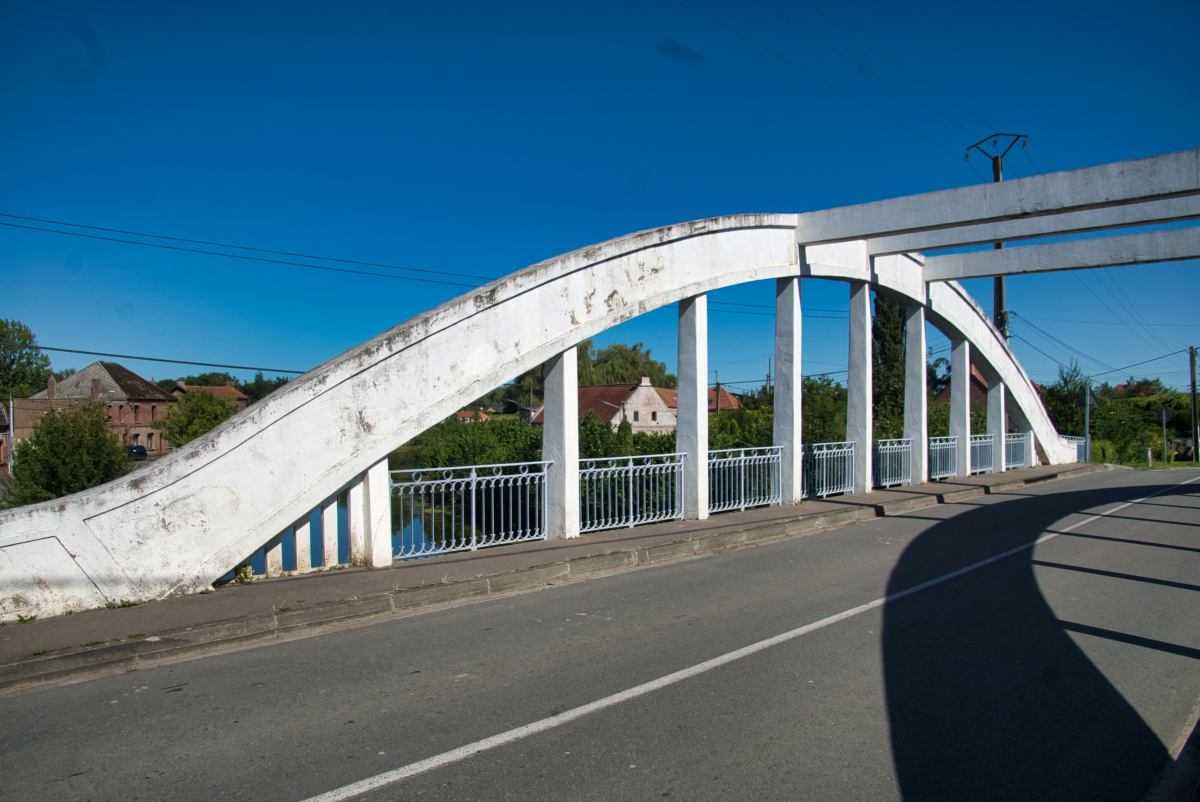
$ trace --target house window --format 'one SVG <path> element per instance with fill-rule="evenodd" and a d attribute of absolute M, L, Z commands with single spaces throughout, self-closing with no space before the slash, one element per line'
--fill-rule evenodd
<path fill-rule="evenodd" d="M 133 434 L 132 436 L 132 440 L 135 445 L 139 444 L 140 438 L 140 434 Z"/>
<path fill-rule="evenodd" d="M 147 433 L 147 450 L 153 450 L 154 444 L 154 433 Z"/>
<path fill-rule="evenodd" d="M 139 422 L 140 411 L 140 407 L 137 405 L 133 405 L 133 419 L 135 424 Z"/>
<path fill-rule="evenodd" d="M 652 411 L 651 414 L 651 418 L 652 422 L 657 422 L 657 411 Z"/>
<path fill-rule="evenodd" d="M 156 409 L 157 409 L 156 405 L 152 405 L 151 410 L 151 421 L 154 421 L 156 418 Z"/>
<path fill-rule="evenodd" d="M 634 422 L 640 421 L 639 420 L 639 411 L 634 410 L 633 417 Z"/>
<path fill-rule="evenodd" d="M 118 410 L 118 423 L 124 423 L 124 405 L 119 405 Z"/>

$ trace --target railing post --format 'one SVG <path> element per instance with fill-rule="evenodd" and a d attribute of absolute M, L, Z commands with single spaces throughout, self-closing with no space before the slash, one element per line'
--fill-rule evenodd
<path fill-rule="evenodd" d="M 636 513 L 634 495 L 634 461 L 632 456 L 627 458 L 627 511 L 630 529 L 636 525 Z"/>
<path fill-rule="evenodd" d="M 1003 473 L 1006 469 L 1006 449 L 1007 419 L 1005 411 L 1005 399 L 1006 389 L 1004 383 L 998 379 L 989 380 L 987 396 L 988 433 L 992 435 L 993 450 L 992 455 L 993 459 L 992 468 L 993 473 Z"/>
<path fill-rule="evenodd" d="M 684 453 L 683 485 L 684 518 L 702 520 L 708 518 L 708 445 L 707 350 L 707 295 L 702 294 L 679 301 L 677 424 L 677 449 Z"/>
<path fill-rule="evenodd" d="M 803 495 L 802 460 L 802 439 L 801 349 L 802 339 L 801 287 L 799 277 L 776 279 L 775 368 L 773 434 L 774 445 L 781 448 L 780 469 L 781 503 L 789 505 L 799 504 Z"/>
<path fill-rule="evenodd" d="M 543 459 L 551 462 L 547 470 L 547 538 L 574 538 L 580 535 L 580 497 L 579 474 L 577 349 L 573 346 L 545 362 L 545 403 L 543 441 Z"/>
<path fill-rule="evenodd" d="M 855 443 L 853 493 L 866 493 L 872 490 L 872 456 L 873 434 L 871 298 L 870 283 L 853 281 L 850 286 L 848 373 L 848 396 L 846 440 Z"/>
<path fill-rule="evenodd" d="M 926 339 L 924 306 L 911 305 L 906 307 L 905 383 L 904 400 L 904 439 L 911 439 L 910 460 L 910 484 L 918 485 L 928 482 L 928 427 L 927 404 L 928 400 Z"/>
<path fill-rule="evenodd" d="M 957 475 L 962 478 L 971 474 L 971 457 L 970 384 L 971 373 L 970 360 L 970 345 L 966 339 L 956 339 L 952 341 L 951 370 L 951 395 L 949 435 L 957 438 Z"/>
<path fill-rule="evenodd" d="M 477 471 L 475 467 L 471 467 L 469 477 L 469 495 L 470 503 L 465 505 L 464 516 L 464 525 L 469 524 L 471 529 L 470 548 L 471 552 L 477 550 L 477 532 L 476 519 L 478 512 L 477 508 L 478 504 L 477 489 Z"/>

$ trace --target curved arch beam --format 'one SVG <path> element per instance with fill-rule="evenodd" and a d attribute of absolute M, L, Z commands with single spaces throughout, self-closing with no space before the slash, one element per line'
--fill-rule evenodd
<path fill-rule="evenodd" d="M 637 233 L 551 259 L 496 281 L 413 318 L 321 365 L 201 438 L 124 479 L 65 498 L 0 514 L 0 614 L 31 611 L 50 614 L 121 599 L 146 600 L 203 589 L 262 545 L 268 536 L 284 530 L 395 448 L 454 412 L 462 404 L 582 341 L 626 320 L 699 293 L 750 281 L 800 275 L 870 281 L 879 288 L 928 305 L 934 318 L 968 338 L 1011 384 L 1016 399 L 1044 442 L 1057 437 L 1011 353 L 988 332 L 989 322 L 954 284 L 940 284 L 927 296 L 918 261 L 903 256 L 866 260 L 866 242 L 821 247 L 851 249 L 865 259 L 852 268 L 829 263 L 816 273 L 801 269 L 796 237 L 797 215 L 726 216 Z"/>

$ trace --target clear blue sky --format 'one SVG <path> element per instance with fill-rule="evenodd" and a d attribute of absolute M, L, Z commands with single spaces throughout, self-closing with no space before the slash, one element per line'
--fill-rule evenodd
<path fill-rule="evenodd" d="M 1200 3 L 833 3 L 828 0 L 687 0 L 699 9 L 914 130 L 919 136 L 675 0 L 567 3 L 45 2 L 10 0 L 0 10 L 0 213 L 486 277 L 633 231 L 720 214 L 805 211 L 990 181 L 984 159 L 962 160 L 966 146 L 996 129 L 1029 134 L 1028 155 L 1009 156 L 1010 178 L 1174 152 L 1200 145 Z M 45 346 L 275 368 L 307 369 L 467 288 L 223 258 L 0 226 L 0 316 L 26 322 Z M 1114 369 L 1200 341 L 1196 263 L 1010 279 L 1009 308 L 1088 357 Z M 710 363 L 724 382 L 762 378 L 772 346 L 772 316 L 718 312 L 723 303 L 771 304 L 772 286 L 756 283 L 712 294 Z M 808 281 L 804 293 L 805 319 L 804 372 L 836 371 L 846 366 L 846 285 Z M 667 308 L 605 333 L 598 343 L 642 341 L 675 368 L 675 311 Z M 1016 340 L 1014 347 L 1035 381 L 1052 381 L 1069 352 L 1018 319 Z M 986 122 L 970 116 L 813 11 L 813 6 Z M 1133 369 L 1183 386 L 1185 356 Z M 208 369 L 125 361 L 136 372 L 159 379 Z M 81 367 L 95 358 L 51 353 L 55 368 Z M 771 14 L 772 10 L 851 57 L 859 67 Z M 1060 322 L 1133 321 L 1135 312 L 1158 328 Z M 990 280 L 969 287 L 985 308 L 991 308 Z M 905 89 L 958 126 L 883 83 L 872 72 Z"/>

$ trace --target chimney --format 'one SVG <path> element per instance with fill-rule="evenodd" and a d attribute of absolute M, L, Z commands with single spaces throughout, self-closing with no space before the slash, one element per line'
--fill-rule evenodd
<path fill-rule="evenodd" d="M 48 398 L 52 400 L 56 398 L 56 381 L 53 377 L 49 377 L 47 381 L 47 392 Z"/>
<path fill-rule="evenodd" d="M 234 387 L 234 383 L 235 382 L 229 381 L 224 384 L 228 388 L 232 388 Z"/>
<path fill-rule="evenodd" d="M 651 386 L 651 381 L 649 377 L 643 376 L 640 381 L 640 386 Z"/>
<path fill-rule="evenodd" d="M 176 380 L 176 388 L 180 390 L 184 390 L 186 393 L 186 386 L 184 382 L 184 378 L 181 377 Z"/>
<path fill-rule="evenodd" d="M 100 399 L 100 394 L 101 380 L 98 378 L 93 378 L 91 384 L 91 394 L 93 399 Z"/>

